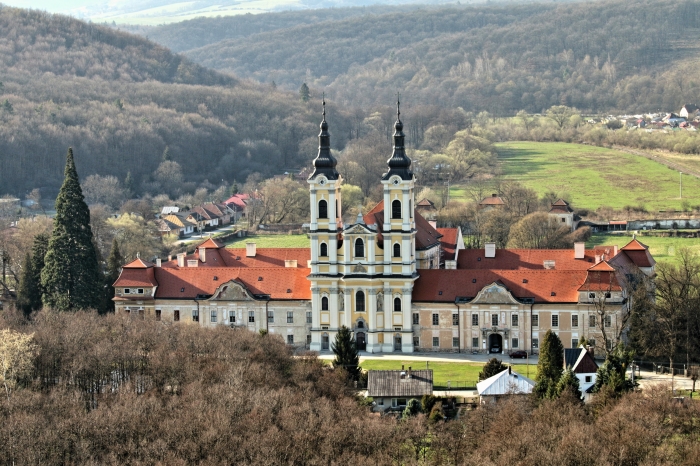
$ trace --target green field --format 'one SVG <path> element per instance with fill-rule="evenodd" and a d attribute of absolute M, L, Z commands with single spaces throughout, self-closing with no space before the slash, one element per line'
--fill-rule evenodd
<path fill-rule="evenodd" d="M 246 237 L 234 238 L 226 241 L 226 247 L 231 248 L 244 248 L 246 242 L 255 242 L 257 247 L 266 248 L 276 247 L 279 248 L 308 248 L 310 244 L 309 238 L 303 234 L 301 235 L 250 235 Z"/>
<path fill-rule="evenodd" d="M 680 238 L 645 236 L 637 236 L 637 239 L 649 247 L 650 252 L 657 262 L 670 262 L 675 263 L 678 258 L 679 249 L 686 247 L 700 255 L 700 238 Z M 598 245 L 616 245 L 622 247 L 633 239 L 631 234 L 596 234 L 587 242 L 586 247 L 591 248 Z"/>
<path fill-rule="evenodd" d="M 464 387 L 465 383 L 468 385 L 474 385 L 478 379 L 478 375 L 483 367 L 484 363 L 464 362 L 429 361 L 428 368 L 433 370 L 433 378 L 434 386 L 439 389 L 446 387 L 449 380 L 453 388 Z M 365 370 L 399 370 L 403 364 L 406 369 L 410 366 L 413 370 L 426 369 L 426 362 L 422 361 L 373 360 L 365 360 L 360 365 Z M 520 374 L 528 376 L 528 369 L 526 364 L 514 364 L 512 369 Z M 534 379 L 536 372 L 536 363 L 529 365 L 529 378 Z M 507 364 L 507 355 L 503 362 Z"/>
<path fill-rule="evenodd" d="M 602 205 L 618 209 L 628 205 L 643 206 L 650 211 L 667 210 L 680 210 L 682 206 L 679 196 L 679 173 L 659 163 L 620 151 L 587 145 L 560 143 L 522 142 L 508 142 L 495 144 L 505 179 L 515 180 L 534 190 L 540 195 L 550 191 L 566 196 L 574 208 L 596 209 Z M 700 205 L 700 179 L 687 175 L 683 175 L 683 200 L 693 206 Z M 457 187 L 450 192 L 453 199 L 466 198 L 464 187 Z"/>

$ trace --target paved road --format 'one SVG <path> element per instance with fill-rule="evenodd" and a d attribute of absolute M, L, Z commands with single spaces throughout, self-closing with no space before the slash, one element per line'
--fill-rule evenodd
<path fill-rule="evenodd" d="M 460 362 L 468 362 L 484 363 L 495 356 L 503 361 L 511 361 L 515 364 L 527 364 L 527 359 L 510 359 L 508 354 L 481 354 L 459 353 L 374 353 L 360 352 L 360 362 L 367 360 L 407 361 L 412 361 L 423 362 L 427 361 Z M 334 359 L 334 354 L 331 352 L 324 352 L 319 355 L 319 359 Z M 537 364 L 537 354 L 529 358 L 530 364 Z"/>

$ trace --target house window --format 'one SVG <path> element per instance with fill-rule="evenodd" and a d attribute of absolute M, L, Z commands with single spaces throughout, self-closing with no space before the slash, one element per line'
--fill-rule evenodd
<path fill-rule="evenodd" d="M 180 312 L 179 310 L 175 310 L 173 314 L 173 321 L 176 322 L 180 321 Z"/>
<path fill-rule="evenodd" d="M 287 322 L 288 324 L 293 323 L 293 311 L 287 311 Z"/>
<path fill-rule="evenodd" d="M 320 248 L 320 256 L 324 257 L 328 256 L 328 247 L 326 243 L 321 243 Z"/>
<path fill-rule="evenodd" d="M 274 311 L 268 311 L 267 316 L 267 322 L 270 323 L 274 323 Z"/>
<path fill-rule="evenodd" d="M 419 325 L 419 314 L 417 313 L 413 313 L 413 325 Z"/>
<path fill-rule="evenodd" d="M 236 316 L 234 311 L 229 311 L 229 323 L 233 324 L 234 323 L 236 322 Z"/>
<path fill-rule="evenodd" d="M 249 311 L 248 322 L 250 323 L 254 323 L 255 321 L 255 315 L 254 311 Z"/>
<path fill-rule="evenodd" d="M 394 300 L 394 312 L 401 312 L 402 310 L 402 306 L 401 299 L 397 297 Z"/>
<path fill-rule="evenodd" d="M 217 311 L 213 310 L 211 311 L 210 312 L 210 322 L 212 323 L 216 323 L 217 321 Z"/>
<path fill-rule="evenodd" d="M 579 346 L 579 342 L 578 338 L 572 338 L 571 344 L 572 342 L 572 348 L 577 348 Z"/>
<path fill-rule="evenodd" d="M 321 349 L 324 350 L 328 350 L 329 348 L 329 335 L 326 333 L 325 332 L 322 336 L 321 341 Z"/>
<path fill-rule="evenodd" d="M 565 218 L 561 218 L 561 222 L 564 223 L 566 221 Z"/>
<path fill-rule="evenodd" d="M 130 289 L 128 288 L 124 288 L 124 294 L 130 294 Z"/>
<path fill-rule="evenodd" d="M 199 310 L 193 310 L 192 313 L 192 320 L 195 322 L 199 322 Z"/>
<path fill-rule="evenodd" d="M 472 347 L 474 348 L 478 348 L 479 346 L 479 338 L 477 337 L 473 337 L 472 340 Z"/>
<path fill-rule="evenodd" d="M 398 258 L 402 257 L 401 256 L 401 247 L 399 243 L 395 243 L 393 247 L 393 257 Z"/>
<path fill-rule="evenodd" d="M 613 346 L 612 343 L 613 343 L 612 340 L 606 340 L 606 346 L 607 350 L 611 350 Z"/>
<path fill-rule="evenodd" d="M 291 345 L 294 344 L 294 339 L 293 335 L 289 334 L 291 335 L 287 335 L 287 344 Z"/>
<path fill-rule="evenodd" d="M 356 312 L 365 312 L 365 295 L 363 291 L 358 291 L 356 294 Z"/>
<path fill-rule="evenodd" d="M 532 326 L 536 327 L 539 326 L 539 316 L 537 315 L 532 315 Z"/>
<path fill-rule="evenodd" d="M 478 327 L 479 323 L 479 318 L 478 314 L 472 314 L 472 321 L 471 325 L 474 326 Z"/>
<path fill-rule="evenodd" d="M 392 399 L 392 407 L 396 408 L 397 407 L 405 407 L 406 405 L 406 399 L 403 398 L 399 399 L 394 399 L 396 398 Z"/>
<path fill-rule="evenodd" d="M 311 344 L 312 340 L 312 336 L 311 335 L 307 335 L 306 340 L 306 342 L 307 346 Z"/>
<path fill-rule="evenodd" d="M 511 343 L 511 347 L 514 348 L 518 348 L 519 346 L 519 339 L 517 338 L 512 338 Z"/>
<path fill-rule="evenodd" d="M 532 341 L 532 348 L 534 349 L 538 349 L 539 347 L 539 339 L 537 338 L 533 338 Z"/>
<path fill-rule="evenodd" d="M 439 325 L 439 316 L 437 313 L 433 313 L 432 316 L 432 325 Z"/>
<path fill-rule="evenodd" d="M 319 203 L 319 213 L 318 218 L 323 219 L 327 219 L 328 217 L 328 212 L 327 201 L 325 200 L 320 200 Z"/>
<path fill-rule="evenodd" d="M 439 337 L 433 337 L 432 340 L 432 346 L 435 347 L 439 347 L 440 345 L 439 341 Z"/>
<path fill-rule="evenodd" d="M 161 311 L 160 309 L 156 309 L 155 312 L 155 320 L 157 321 L 161 321 Z"/>
<path fill-rule="evenodd" d="M 392 219 L 401 219 L 401 202 L 398 200 L 394 200 L 392 203 Z"/>
<path fill-rule="evenodd" d="M 578 327 L 578 315 L 572 315 L 571 318 L 571 324 L 572 328 L 574 328 Z"/>
<path fill-rule="evenodd" d="M 419 337 L 413 337 L 413 343 L 414 347 L 419 347 L 420 340 Z"/>
<path fill-rule="evenodd" d="M 455 313 L 453 313 L 452 318 L 452 325 L 457 326 L 459 325 L 459 315 Z"/>
<path fill-rule="evenodd" d="M 596 345 L 596 343 L 595 339 L 588 339 L 587 342 L 588 346 L 593 347 L 597 346 Z"/>
<path fill-rule="evenodd" d="M 459 339 L 459 337 L 453 337 L 452 340 L 452 347 L 455 348 L 459 348 L 460 344 Z"/>
<path fill-rule="evenodd" d="M 355 255 L 354 253 L 355 258 L 364 258 L 365 255 L 364 250 L 364 242 L 361 238 L 357 238 L 355 242 Z"/>
<path fill-rule="evenodd" d="M 311 324 L 312 322 L 312 312 L 308 311 L 306 313 L 306 322 L 307 324 Z"/>
<path fill-rule="evenodd" d="M 137 294 L 142 294 L 144 293 L 144 289 L 142 288 L 138 288 L 137 290 Z"/>
<path fill-rule="evenodd" d="M 592 381 L 592 376 L 585 376 L 585 383 L 591 383 Z"/>
<path fill-rule="evenodd" d="M 330 310 L 329 309 L 329 301 L 328 297 L 325 297 L 325 296 L 321 298 L 321 310 L 326 311 Z"/>
<path fill-rule="evenodd" d="M 557 315 L 552 315 L 551 318 L 551 323 L 552 327 L 558 327 L 559 323 L 559 316 Z"/>
<path fill-rule="evenodd" d="M 607 299 L 611 298 L 611 294 L 610 292 L 606 292 L 605 294 L 605 298 Z"/>
<path fill-rule="evenodd" d="M 498 314 L 492 314 L 492 326 L 498 326 Z"/>
<path fill-rule="evenodd" d="M 596 295 L 595 297 L 595 293 L 592 292 L 588 294 L 589 299 L 595 299 Z"/>
<path fill-rule="evenodd" d="M 596 326 L 596 316 L 594 315 L 589 315 L 589 328 L 595 328 Z"/>
<path fill-rule="evenodd" d="M 378 406 L 382 406 L 384 405 L 384 401 L 383 398 L 378 398 L 377 400 L 377 404 Z"/>
<path fill-rule="evenodd" d="M 610 315 L 606 315 L 604 319 L 604 326 L 607 328 L 611 327 L 611 317 Z"/>
<path fill-rule="evenodd" d="M 511 326 L 514 327 L 518 327 L 519 323 L 519 318 L 518 314 L 512 314 L 511 317 Z"/>

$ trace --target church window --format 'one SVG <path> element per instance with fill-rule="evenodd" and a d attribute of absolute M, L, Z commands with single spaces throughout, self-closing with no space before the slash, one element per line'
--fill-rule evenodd
<path fill-rule="evenodd" d="M 192 320 L 195 322 L 199 322 L 199 310 L 192 310 Z"/>
<path fill-rule="evenodd" d="M 401 312 L 402 310 L 402 308 L 401 299 L 397 297 L 394 300 L 394 312 Z"/>
<path fill-rule="evenodd" d="M 328 247 L 326 243 L 322 243 L 320 246 L 320 255 L 321 257 L 325 257 L 328 256 Z"/>
<path fill-rule="evenodd" d="M 330 310 L 329 309 L 329 302 L 328 297 L 325 297 L 325 296 L 321 298 L 321 310 L 326 311 Z"/>
<path fill-rule="evenodd" d="M 401 217 L 401 202 L 398 200 L 394 200 L 392 203 L 392 219 L 400 219 Z"/>
<path fill-rule="evenodd" d="M 478 326 L 479 324 L 479 318 L 478 314 L 474 313 L 473 315 L 472 313 L 472 326 Z"/>
<path fill-rule="evenodd" d="M 293 323 L 294 319 L 294 315 L 293 317 L 294 312 L 292 311 L 287 311 L 287 323 Z"/>
<path fill-rule="evenodd" d="M 432 316 L 432 325 L 437 326 L 435 325 L 439 325 L 439 316 L 437 313 L 433 313 Z"/>
<path fill-rule="evenodd" d="M 393 247 L 393 257 L 401 258 L 401 246 L 399 243 L 395 243 Z"/>
<path fill-rule="evenodd" d="M 365 312 L 365 295 L 363 291 L 358 291 L 356 294 L 356 312 Z"/>
<path fill-rule="evenodd" d="M 318 218 L 323 219 L 327 219 L 328 217 L 328 209 L 327 202 L 326 200 L 323 200 L 319 201 L 319 211 Z"/>
<path fill-rule="evenodd" d="M 217 312 L 216 310 L 212 310 L 211 312 L 210 310 L 210 322 L 212 323 L 216 323 L 217 321 Z"/>
<path fill-rule="evenodd" d="M 457 326 L 459 325 L 459 314 L 455 313 L 453 313 L 452 318 L 452 325 Z"/>
<path fill-rule="evenodd" d="M 230 324 L 234 324 L 236 321 L 236 316 L 234 311 L 229 311 L 229 322 Z"/>
<path fill-rule="evenodd" d="M 364 258 L 365 254 L 364 249 L 364 242 L 361 238 L 357 238 L 355 242 L 355 258 Z"/>
<path fill-rule="evenodd" d="M 311 324 L 312 322 L 312 312 L 308 311 L 306 313 L 306 322 L 307 324 Z"/>
<path fill-rule="evenodd" d="M 249 311 L 248 320 L 249 323 L 254 323 L 255 321 L 255 312 L 253 311 Z"/>

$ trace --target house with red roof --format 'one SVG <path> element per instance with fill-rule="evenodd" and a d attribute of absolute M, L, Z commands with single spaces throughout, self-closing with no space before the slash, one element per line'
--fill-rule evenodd
<path fill-rule="evenodd" d="M 486 211 L 498 208 L 505 208 L 505 203 L 501 197 L 495 193 L 490 196 L 485 198 L 479 202 L 478 207 L 481 211 L 482 210 Z"/>
<path fill-rule="evenodd" d="M 548 213 L 551 217 L 555 218 L 557 222 L 568 227 L 573 232 L 577 228 L 580 218 L 576 216 L 573 210 L 567 202 L 563 199 L 559 199 L 553 203 Z"/>
<path fill-rule="evenodd" d="M 615 246 L 586 249 L 582 242 L 567 250 L 497 249 L 495 243 L 487 243 L 483 249 L 465 249 L 459 229 L 436 228 L 420 214 L 414 202 L 415 178 L 404 145 L 403 125 L 397 105 L 393 150 L 381 180 L 382 200 L 368 212 L 359 214 L 353 223 L 342 222 L 341 188 L 343 180 L 330 149 L 330 137 L 324 111 L 319 138 L 319 151 L 309 175 L 310 216 L 308 248 L 258 248 L 252 241 L 243 248 L 230 249 L 209 238 L 192 252 L 152 263 L 138 259 L 124 266 L 115 284 L 115 312 L 175 325 L 228 326 L 278 335 L 289 344 L 327 352 L 341 325 L 350 328 L 360 349 L 367 352 L 460 351 L 507 353 L 515 349 L 538 353 L 540 337 L 549 329 L 557 333 L 566 346 L 576 347 L 581 338 L 600 341 L 600 330 L 625 325 L 618 317 L 628 304 L 626 285 L 637 272 L 653 276 L 655 263 L 646 246 L 635 239 L 620 249 Z M 604 323 L 597 318 L 601 302 L 608 310 Z M 201 216 L 217 213 L 202 206 Z"/>

